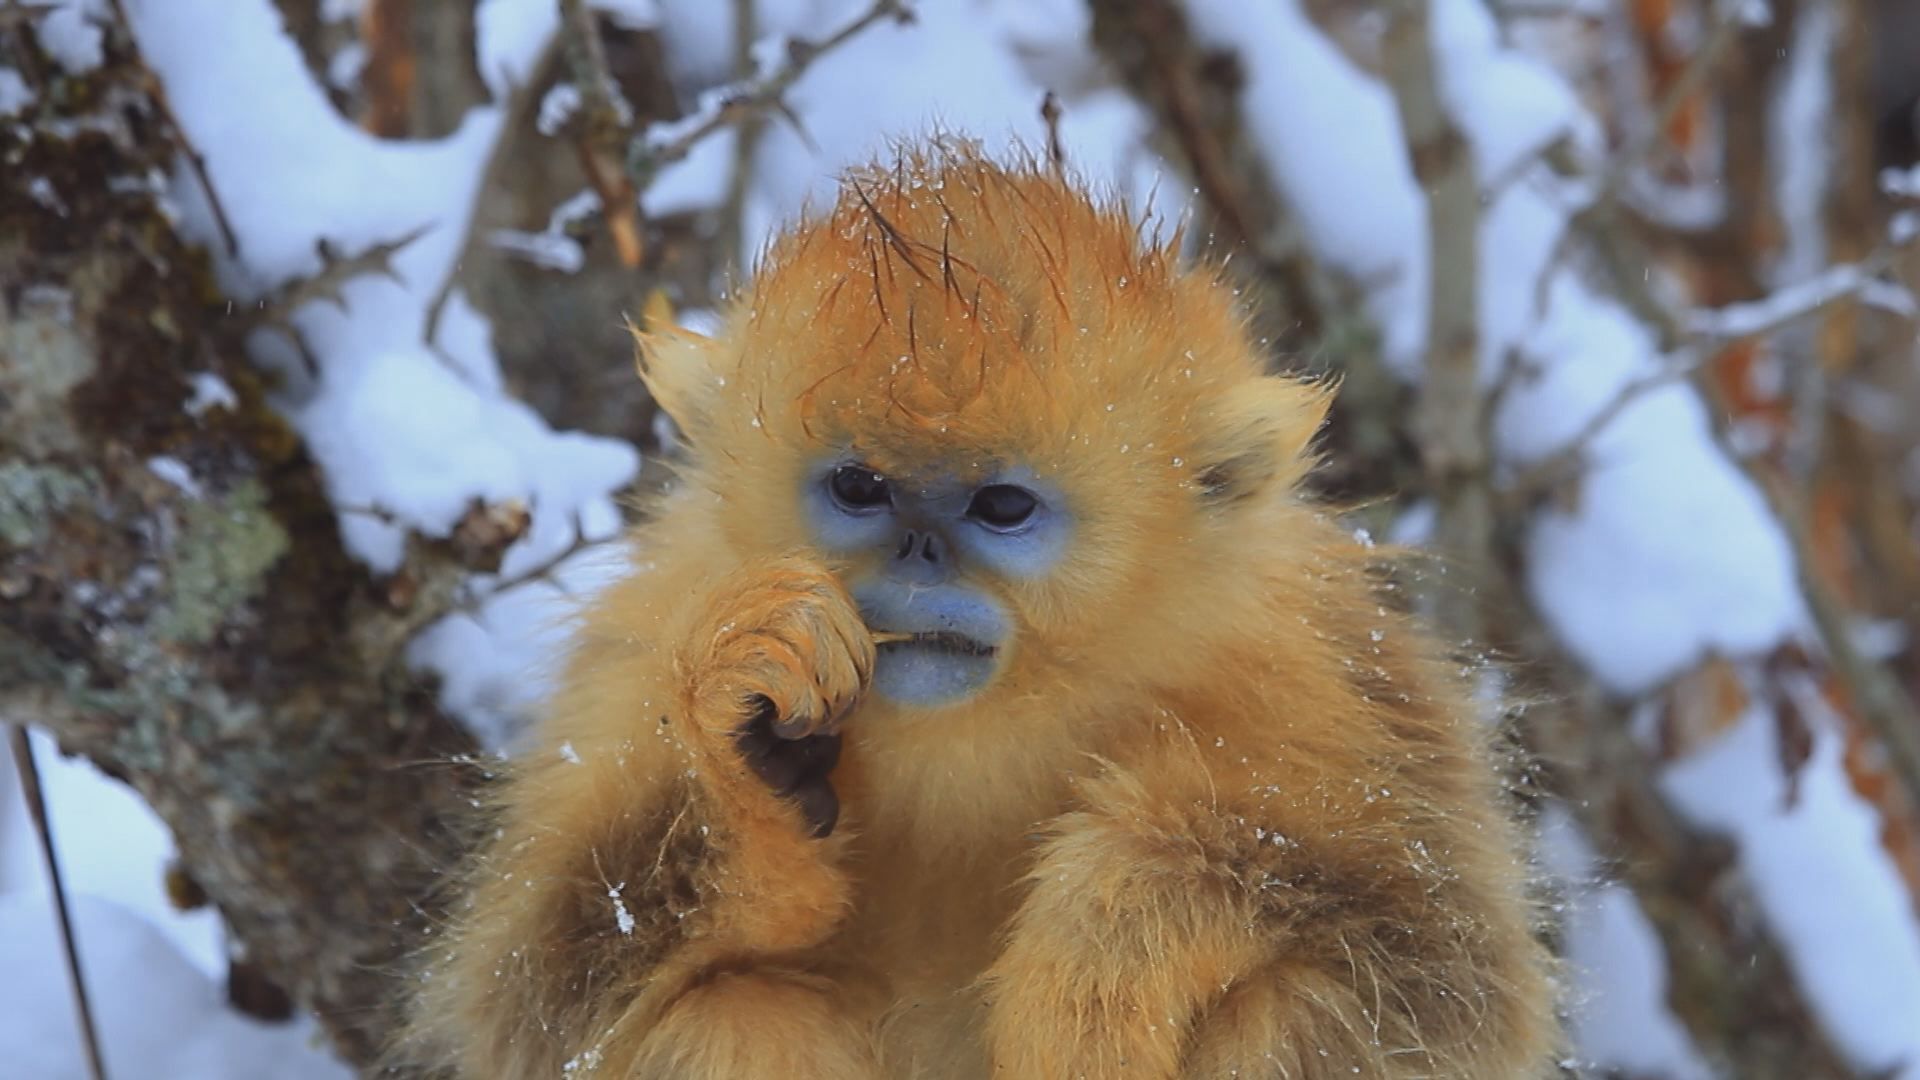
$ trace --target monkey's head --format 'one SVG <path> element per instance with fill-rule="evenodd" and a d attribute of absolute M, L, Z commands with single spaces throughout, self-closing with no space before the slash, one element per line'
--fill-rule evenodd
<path fill-rule="evenodd" d="M 1179 673 L 1140 670 L 1158 635 L 1194 658 L 1193 638 L 1231 636 L 1255 595 L 1279 587 L 1274 564 L 1313 553 L 1288 548 L 1305 448 L 1325 412 L 1324 390 L 1266 374 L 1232 290 L 1215 269 L 1178 266 L 1173 244 L 1149 246 L 1123 207 L 1100 204 L 1042 164 L 995 165 L 968 148 L 945 144 L 903 151 L 896 162 L 850 173 L 830 213 L 810 217 L 771 246 L 753 286 L 735 298 L 712 340 L 671 331 L 642 336 L 643 377 L 692 450 L 676 512 L 709 515 L 715 532 L 743 555 L 810 550 L 840 573 L 880 641 L 875 691 L 903 708 L 938 708 L 995 694 L 1058 693 L 1064 684 L 1129 686 Z"/>

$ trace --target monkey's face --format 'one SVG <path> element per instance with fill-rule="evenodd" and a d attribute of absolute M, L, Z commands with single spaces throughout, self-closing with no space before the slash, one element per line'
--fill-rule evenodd
<path fill-rule="evenodd" d="M 1265 374 L 1231 290 L 1211 269 L 1182 267 L 1173 248 L 1145 246 L 1124 209 L 1100 206 L 1044 168 L 1006 169 L 960 151 L 851 176 L 833 211 L 801 223 L 768 253 L 750 290 L 736 297 L 713 339 L 666 332 L 645 339 L 644 377 L 695 453 L 685 513 L 702 515 L 701 532 L 744 557 L 810 550 L 840 574 L 880 641 L 877 696 L 916 710 L 1038 696 L 1057 706 L 1068 692 L 1180 675 L 1170 665 L 1200 662 L 1196 638 L 1231 634 L 1230 608 L 1252 602 L 1243 568 L 1251 539 L 1269 552 L 1289 536 L 1290 493 L 1325 405 L 1322 392 Z"/>
<path fill-rule="evenodd" d="M 948 705 L 975 696 L 992 682 L 1015 645 L 1016 616 L 986 581 L 1044 581 L 1073 542 L 1073 516 L 1062 492 L 1019 465 L 958 468 L 958 453 L 947 467 L 889 472 L 844 453 L 820 461 L 804 480 L 800 503 L 817 547 L 849 567 L 847 586 L 879 642 L 873 689 L 898 703 L 921 706 Z"/>

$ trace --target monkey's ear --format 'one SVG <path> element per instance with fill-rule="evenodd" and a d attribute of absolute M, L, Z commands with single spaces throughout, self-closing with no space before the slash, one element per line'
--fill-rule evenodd
<path fill-rule="evenodd" d="M 1254 378 L 1231 390 L 1209 420 L 1195 482 L 1205 503 L 1220 507 L 1267 498 L 1291 489 L 1312 465 L 1306 450 L 1324 421 L 1337 388 L 1331 383 L 1314 384 L 1277 376 Z"/>
<path fill-rule="evenodd" d="M 711 362 L 714 346 L 713 340 L 677 325 L 669 318 L 659 318 L 650 310 L 644 328 L 627 319 L 627 328 L 635 340 L 637 373 L 651 396 L 684 436 L 695 439 L 704 426 L 712 405 L 712 396 L 721 381 Z"/>

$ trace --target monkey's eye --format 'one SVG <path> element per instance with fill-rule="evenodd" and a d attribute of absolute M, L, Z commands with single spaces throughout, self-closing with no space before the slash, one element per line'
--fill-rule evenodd
<path fill-rule="evenodd" d="M 1038 508 L 1038 499 L 1026 489 L 1010 484 L 992 484 L 976 490 L 967 510 L 968 516 L 991 528 L 1005 530 L 1016 528 L 1027 521 Z"/>
<path fill-rule="evenodd" d="M 834 499 L 842 508 L 856 513 L 871 512 L 888 507 L 891 502 L 890 486 L 885 477 L 864 466 L 850 464 L 837 467 L 829 478 L 829 489 Z"/>

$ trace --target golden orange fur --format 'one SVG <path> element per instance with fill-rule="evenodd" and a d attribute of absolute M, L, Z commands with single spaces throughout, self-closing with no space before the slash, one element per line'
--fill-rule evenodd
<path fill-rule="evenodd" d="M 647 380 L 692 447 L 683 479 L 632 543 L 637 569 L 587 612 L 540 744 L 515 766 L 464 906 L 420 981 L 410 1053 L 464 1077 L 857 1080 L 861 1078 L 1520 1078 L 1546 1075 L 1557 1044 L 1550 962 L 1532 934 L 1522 850 L 1467 692 L 1428 639 L 1374 598 L 1370 554 L 1296 494 L 1325 392 L 1265 373 L 1228 285 L 1141 241 L 1135 223 L 1041 167 L 993 165 L 967 149 L 939 144 L 849 176 L 836 205 L 779 240 L 712 340 L 672 334 L 644 341 Z M 840 583 L 858 565 L 814 550 L 798 500 L 807 463 L 849 449 L 881 471 L 939 466 L 962 473 L 1015 457 L 1068 493 L 1076 529 L 1063 563 L 1037 583 L 976 579 L 1014 613 L 1017 632 L 997 680 L 963 705 L 913 711 L 864 694 L 875 647 Z M 816 730 L 843 723 L 839 827 L 812 840 L 799 811 L 753 778 L 730 739 L 756 692 Z"/>

